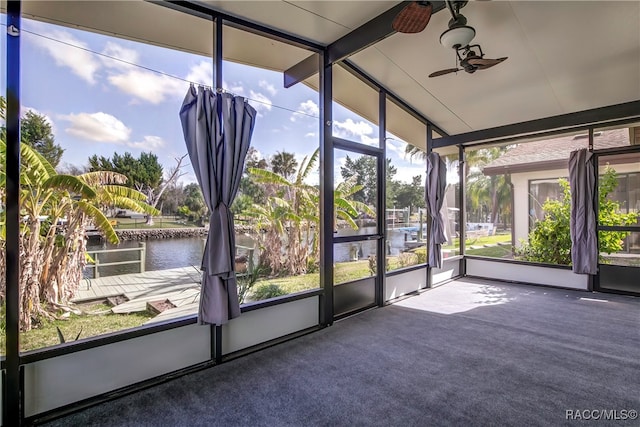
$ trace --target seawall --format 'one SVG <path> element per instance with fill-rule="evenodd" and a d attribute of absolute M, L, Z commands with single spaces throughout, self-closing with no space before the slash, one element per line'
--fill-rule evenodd
<path fill-rule="evenodd" d="M 195 228 L 161 228 L 137 229 L 115 230 L 118 236 L 121 241 L 157 239 L 181 238 L 206 236 L 209 228 L 201 227 Z"/>
<path fill-rule="evenodd" d="M 208 233 L 208 227 L 191 227 L 189 228 L 159 228 L 137 229 L 115 229 L 116 233 L 121 241 L 129 241 L 153 239 L 185 238 L 192 237 L 205 237 Z M 250 233 L 251 227 L 241 224 L 235 224 L 235 231 L 239 234 Z"/>

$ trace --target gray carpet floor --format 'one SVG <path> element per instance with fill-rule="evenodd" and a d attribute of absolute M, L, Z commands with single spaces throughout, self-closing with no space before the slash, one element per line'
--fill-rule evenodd
<path fill-rule="evenodd" d="M 438 287 L 384 308 L 371 310 L 309 335 L 50 422 L 48 426 L 400 426 L 575 425 L 577 421 L 567 420 L 567 411 L 616 410 L 618 418 L 624 417 L 624 410 L 640 411 L 640 302 L 639 298 L 486 282 L 467 278 Z M 589 421 L 589 425 L 640 425 L 638 418 L 613 421 Z"/>

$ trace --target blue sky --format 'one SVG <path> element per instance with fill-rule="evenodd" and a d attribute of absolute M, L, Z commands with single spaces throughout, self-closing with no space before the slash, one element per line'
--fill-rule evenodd
<path fill-rule="evenodd" d="M 153 151 L 167 170 L 176 163 L 174 159 L 186 153 L 178 112 L 189 84 L 185 80 L 212 85 L 212 60 L 206 57 L 89 32 L 23 19 L 21 97 L 24 112 L 30 109 L 46 116 L 53 126 L 56 142 L 65 149 L 61 164 L 86 165 L 88 157 L 94 154 L 109 156 L 127 151 L 137 156 L 143 151 Z M 299 161 L 318 147 L 318 94 L 301 83 L 287 90 L 283 86 L 281 73 L 229 62 L 224 62 L 224 88 L 235 94 L 247 97 L 258 112 L 252 143 L 264 158 L 284 150 L 295 153 Z M 377 146 L 377 127 L 339 105 L 334 106 L 334 135 Z M 404 156 L 404 143 L 392 138 L 387 143 L 387 155 L 398 170 L 396 178 L 409 183 L 412 176 L 425 173 L 422 162 L 411 161 Z M 187 166 L 183 182 L 194 181 L 191 169 Z M 336 158 L 337 167 L 345 161 L 343 157 Z"/>

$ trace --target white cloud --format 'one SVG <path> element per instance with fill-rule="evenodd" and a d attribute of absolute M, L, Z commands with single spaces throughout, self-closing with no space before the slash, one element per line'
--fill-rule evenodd
<path fill-rule="evenodd" d="M 405 149 L 407 145 L 405 142 L 396 139 L 390 138 L 386 138 L 386 148 L 388 152 L 394 153 L 401 158 L 405 158 Z"/>
<path fill-rule="evenodd" d="M 125 143 L 130 147 L 139 149 L 144 150 L 151 150 L 151 151 L 159 149 L 167 145 L 161 137 L 148 135 L 143 137 L 143 140 L 138 142 L 129 142 Z"/>
<path fill-rule="evenodd" d="M 109 76 L 108 81 L 122 91 L 131 95 L 138 99 L 149 102 L 153 104 L 158 104 L 164 101 L 167 97 L 176 96 L 184 96 L 188 87 L 188 83 L 176 79 L 168 76 L 154 73 L 149 71 L 135 69 L 124 73 Z"/>
<path fill-rule="evenodd" d="M 128 141 L 131 131 L 125 124 L 115 117 L 109 114 L 101 112 L 91 114 L 87 113 L 72 114 L 60 116 L 60 119 L 70 122 L 70 126 L 65 129 L 66 132 L 79 138 L 93 141 L 110 143 L 123 144 Z"/>
<path fill-rule="evenodd" d="M 234 82 L 230 84 L 226 83 L 228 82 L 223 81 L 223 89 L 233 94 L 241 96 L 245 96 L 245 93 L 244 88 L 242 82 Z"/>
<path fill-rule="evenodd" d="M 139 54 L 135 50 L 126 48 L 116 43 L 109 41 L 101 53 L 112 58 L 103 57 L 105 56 L 100 57 L 101 60 L 106 67 L 121 69 L 128 69 L 133 66 L 126 63 L 138 64 L 139 60 Z"/>
<path fill-rule="evenodd" d="M 305 134 L 305 137 L 313 138 L 317 136 L 316 133 L 312 132 L 310 132 Z"/>
<path fill-rule="evenodd" d="M 349 118 L 342 122 L 338 121 L 334 121 L 334 127 L 336 132 L 344 135 L 353 136 L 357 136 L 368 135 L 373 133 L 373 127 L 367 123 L 363 121 L 354 122 L 351 118 Z"/>
<path fill-rule="evenodd" d="M 208 61 L 201 61 L 200 63 L 192 67 L 191 67 L 190 71 L 186 77 L 188 81 L 205 85 L 212 85 L 213 81 L 213 66 L 212 62 Z"/>
<path fill-rule="evenodd" d="M 69 68 L 74 74 L 91 84 L 95 84 L 95 75 L 100 67 L 100 63 L 93 54 L 84 49 L 90 49 L 87 44 L 77 39 L 67 31 L 56 30 L 42 34 L 48 38 L 36 37 L 32 39 L 35 44 L 45 50 L 55 61 L 58 66 Z"/>
<path fill-rule="evenodd" d="M 378 145 L 378 138 L 368 136 L 374 132 L 373 126 L 363 121 L 354 122 L 351 118 L 347 118 L 344 122 L 334 121 L 333 132 L 334 135 L 340 138 L 356 140 L 359 139 L 359 142 L 369 145 Z"/>
<path fill-rule="evenodd" d="M 263 89 L 268 92 L 271 96 L 276 96 L 274 95 L 278 92 L 277 91 L 273 85 L 269 83 L 265 80 L 260 80 L 259 83 L 259 87 Z"/>
<path fill-rule="evenodd" d="M 297 109 L 301 113 L 293 113 L 290 118 L 290 121 L 295 122 L 299 118 L 306 117 L 302 114 L 304 114 L 315 117 L 319 117 L 319 108 L 317 104 L 312 100 L 306 100 L 308 101 L 301 102 Z"/>
<path fill-rule="evenodd" d="M 258 112 L 258 116 L 262 116 L 261 112 L 271 111 L 273 105 L 271 100 L 265 95 L 261 93 L 250 90 L 249 97 L 249 102 L 256 110 Z"/>
<path fill-rule="evenodd" d="M 166 146 L 166 142 L 161 137 L 152 135 L 146 135 L 139 141 L 130 141 L 131 129 L 127 127 L 124 123 L 117 118 L 109 114 L 101 112 L 95 113 L 84 113 L 64 115 L 58 117 L 62 120 L 70 122 L 70 126 L 65 129 L 66 132 L 79 138 L 104 143 L 109 143 L 123 145 L 142 150 L 157 150 Z"/>

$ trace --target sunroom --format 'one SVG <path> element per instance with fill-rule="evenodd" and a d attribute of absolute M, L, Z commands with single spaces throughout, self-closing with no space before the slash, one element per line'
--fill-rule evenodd
<path fill-rule="evenodd" d="M 2 392 L 3 424 L 164 424 L 168 425 L 393 424 L 518 423 L 535 414 L 531 401 L 567 411 L 541 414 L 540 423 L 606 415 L 630 422 L 640 408 L 637 374 L 640 280 L 640 3 L 621 1 L 470 1 L 131 1 L 2 1 L 2 47 L 3 139 Z M 251 122 L 232 201 L 235 285 L 223 295 L 239 302 L 239 316 L 216 313 L 206 322 L 207 293 L 201 299 L 203 254 L 210 254 L 209 215 L 202 166 L 190 151 L 189 130 L 181 116 L 192 93 L 233 101 Z M 94 213 L 116 240 L 92 242 L 84 227 L 80 246 L 64 246 L 73 218 L 62 209 Z M 156 167 L 155 183 L 117 181 L 90 181 L 99 172 L 124 172 L 116 166 L 128 162 Z M 192 400 L 183 405 L 200 415 L 164 414 L 159 403 L 130 413 L 122 405 L 139 407 L 141 401 L 181 400 L 171 385 Z M 232 392 L 217 405 L 187 388 L 205 381 L 208 394 Z M 517 383 L 505 404 L 479 410 L 496 392 Z M 610 406 L 585 398 L 601 384 L 611 394 Z M 309 397 L 317 390 L 321 409 L 285 396 L 294 392 Z M 276 390 L 275 403 L 249 399 L 252 386 L 261 393 Z M 424 405 L 402 406 L 422 390 L 433 388 Z M 58 198 L 54 185 L 81 182 L 66 193 L 83 194 Z M 572 377 L 571 369 L 602 369 L 603 375 Z M 443 403 L 446 398 L 474 403 L 460 411 Z M 358 365 L 323 360 L 326 352 Z M 382 354 L 362 343 L 375 341 L 387 348 Z M 421 364 L 440 367 L 406 375 Z M 523 372 L 518 360 L 525 360 L 536 373 Z M 213 116 L 226 123 L 225 111 L 214 109 Z M 276 381 L 256 365 L 283 376 Z M 65 276 L 68 263 L 81 266 Z M 278 366 L 275 357 L 298 370 Z M 577 338 L 561 333 L 575 327 Z"/>

